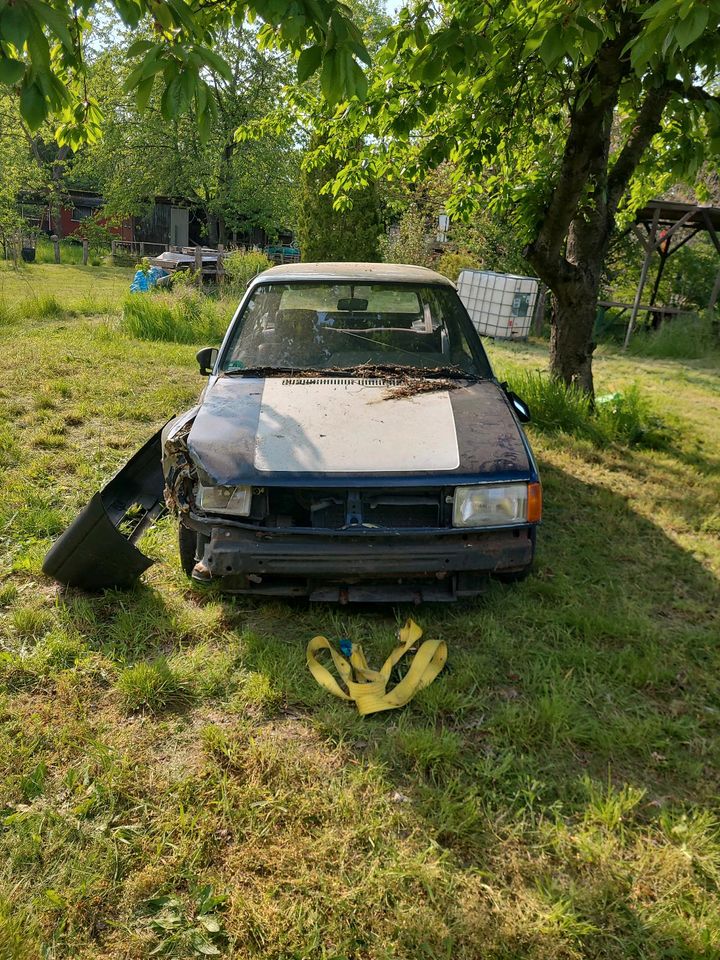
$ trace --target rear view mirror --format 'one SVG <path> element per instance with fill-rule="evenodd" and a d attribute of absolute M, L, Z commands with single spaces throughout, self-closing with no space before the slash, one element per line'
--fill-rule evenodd
<path fill-rule="evenodd" d="M 196 355 L 200 370 L 200 375 L 207 376 L 211 374 L 215 365 L 218 355 L 218 348 L 207 347 L 198 351 Z"/>
<path fill-rule="evenodd" d="M 338 300 L 337 309 L 338 311 L 359 312 L 363 312 L 367 309 L 368 303 L 368 299 L 358 298 L 344 298 Z"/>
<path fill-rule="evenodd" d="M 501 386 L 516 415 L 521 423 L 527 423 L 531 421 L 531 413 L 528 405 L 513 391 L 509 389 L 506 383 L 502 383 Z"/>

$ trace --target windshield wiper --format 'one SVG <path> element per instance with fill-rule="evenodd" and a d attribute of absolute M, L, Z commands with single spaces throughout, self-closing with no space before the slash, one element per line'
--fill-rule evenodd
<path fill-rule="evenodd" d="M 477 374 L 468 372 L 459 367 L 454 366 L 425 368 L 410 365 L 367 362 L 349 367 L 277 367 L 269 366 L 232 368 L 221 372 L 224 376 L 274 377 L 279 376 L 306 377 L 325 377 L 337 375 L 354 376 L 367 378 L 379 375 L 402 375 L 418 379 L 431 379 L 436 378 L 475 381 L 484 379 Z"/>
<path fill-rule="evenodd" d="M 221 375 L 228 376 L 239 376 L 246 375 L 256 377 L 264 377 L 291 374 L 295 373 L 294 368 L 284 367 L 265 366 L 263 367 L 240 367 L 223 370 Z"/>

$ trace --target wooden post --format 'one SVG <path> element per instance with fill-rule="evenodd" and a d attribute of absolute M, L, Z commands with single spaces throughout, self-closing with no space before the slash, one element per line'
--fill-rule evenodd
<path fill-rule="evenodd" d="M 720 270 L 716 277 L 708 305 L 708 311 L 711 312 L 714 310 L 720 296 Z"/>
<path fill-rule="evenodd" d="M 113 265 L 115 265 L 116 259 L 116 244 L 117 242 L 114 238 L 111 242 L 111 261 Z"/>
<path fill-rule="evenodd" d="M 61 261 L 60 256 L 60 249 L 59 238 L 55 233 L 51 237 L 51 241 L 53 242 L 54 250 L 54 262 L 59 265 Z"/>
<path fill-rule="evenodd" d="M 88 263 L 89 249 L 89 243 L 88 239 L 82 239 L 82 262 L 85 267 Z"/>
<path fill-rule="evenodd" d="M 197 277 L 198 286 L 202 285 L 202 246 L 196 246 L 194 252 L 194 266 Z"/>
<path fill-rule="evenodd" d="M 641 274 L 632 308 L 630 317 L 624 342 L 624 349 L 627 349 L 636 321 L 639 311 L 642 295 L 647 278 L 650 263 L 652 256 L 652 249 L 648 249 L 646 253 L 643 263 Z"/>
<path fill-rule="evenodd" d="M 144 251 L 145 247 L 144 242 L 141 241 L 139 245 L 139 256 L 141 260 L 144 256 Z"/>
<path fill-rule="evenodd" d="M 224 267 L 224 258 L 223 253 L 219 248 L 216 266 L 216 281 L 219 286 L 222 286 L 224 283 L 225 274 Z"/>
<path fill-rule="evenodd" d="M 660 211 L 659 206 L 655 211 L 649 238 L 645 246 L 646 252 L 636 293 L 628 325 L 625 339 L 623 349 L 627 349 L 636 322 L 640 307 L 642 295 L 647 278 L 649 267 L 653 253 L 656 248 L 657 229 Z"/>

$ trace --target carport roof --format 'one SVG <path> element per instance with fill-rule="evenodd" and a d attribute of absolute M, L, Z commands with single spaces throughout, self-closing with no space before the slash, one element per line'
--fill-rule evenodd
<path fill-rule="evenodd" d="M 651 225 L 658 214 L 657 226 L 667 227 L 676 224 L 681 220 L 689 227 L 697 227 L 701 229 L 708 229 L 708 224 L 716 230 L 720 230 L 720 207 L 674 201 L 658 200 L 651 200 L 647 205 L 637 210 L 635 222 Z"/>

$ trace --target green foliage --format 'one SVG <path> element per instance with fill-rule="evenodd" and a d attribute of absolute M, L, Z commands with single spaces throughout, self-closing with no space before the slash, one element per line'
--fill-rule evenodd
<path fill-rule="evenodd" d="M 105 252 L 109 250 L 113 236 L 109 227 L 114 225 L 112 221 L 108 222 L 105 218 L 105 213 L 101 222 L 97 214 L 83 220 L 79 226 L 74 229 L 72 236 L 82 240 L 88 240 L 89 249 L 95 252 Z"/>
<path fill-rule="evenodd" d="M 522 232 L 511 218 L 491 214 L 486 210 L 478 210 L 468 222 L 460 221 L 451 225 L 450 239 L 465 255 L 477 261 L 478 266 L 482 269 L 522 276 L 532 272 L 523 254 Z"/>
<path fill-rule="evenodd" d="M 629 346 L 629 351 L 632 355 L 650 357 L 660 359 L 696 359 L 720 352 L 720 342 L 709 315 L 686 317 L 681 316 L 663 322 L 657 331 L 641 329 L 635 331 Z"/>
<path fill-rule="evenodd" d="M 224 264 L 227 277 L 233 289 L 237 293 L 242 292 L 250 280 L 263 271 L 273 266 L 273 262 L 260 252 L 249 251 L 249 252 L 234 251 L 224 258 Z"/>
<path fill-rule="evenodd" d="M 177 673 L 164 658 L 160 658 L 152 662 L 142 662 L 126 668 L 118 676 L 117 689 L 124 705 L 130 711 L 146 710 L 157 713 L 169 709 L 177 709 L 188 703 L 192 696 L 192 689 L 188 681 Z"/>
<path fill-rule="evenodd" d="M 200 292 L 189 289 L 182 289 L 178 292 L 169 293 L 157 291 L 128 295 L 124 301 L 120 328 L 130 336 L 145 340 L 195 344 L 206 344 L 219 343 L 227 328 L 229 317 L 225 315 L 221 306 Z"/>
<path fill-rule="evenodd" d="M 720 115 L 716 95 L 720 0 L 701 5 L 663 0 L 651 6 L 640 0 L 619 5 L 580 0 L 569 7 L 561 0 L 502 0 L 498 5 L 450 0 L 438 16 L 433 5 L 403 8 L 378 53 L 366 103 L 351 102 L 336 111 L 325 133 L 329 146 L 318 151 L 326 165 L 333 156 L 341 164 L 332 187 L 339 208 L 355 186 L 370 179 L 402 177 L 417 183 L 443 163 L 452 165 L 447 212 L 457 219 L 484 208 L 508 222 L 536 275 L 552 290 L 557 307 L 556 320 L 564 335 L 552 342 L 551 367 L 554 373 L 592 393 L 592 329 L 600 273 L 615 223 L 632 221 L 638 203 L 659 181 L 652 171 L 693 183 L 704 163 L 715 164 L 720 150 Z"/>
<path fill-rule="evenodd" d="M 499 5 L 451 3 L 444 17 L 435 20 L 404 8 L 378 53 L 368 96 L 369 106 L 354 104 L 336 114 L 328 130 L 344 165 L 337 180 L 340 194 L 362 177 L 394 175 L 400 165 L 408 178 L 420 178 L 446 160 L 452 160 L 450 213 L 468 213 L 488 204 L 503 209 L 519 227 L 524 239 L 531 239 L 556 185 L 568 133 L 568 102 L 580 105 L 593 95 L 594 65 L 602 55 L 620 58 L 623 45 L 630 54 L 630 69 L 625 69 L 618 114 L 620 140 L 615 155 L 636 126 L 639 108 L 658 76 L 668 78 L 667 147 L 673 157 L 675 178 L 698 171 L 703 149 L 708 157 L 720 146 L 720 121 L 711 98 L 690 89 L 693 72 L 712 78 L 716 67 L 716 39 L 720 15 L 718 0 L 700 8 L 688 2 L 679 13 L 671 2 L 648 6 L 637 0 L 627 10 L 582 1 L 569 10 L 561 1 L 524 3 L 505 0 Z M 569 185 L 574 203 L 579 207 L 587 198 L 584 180 Z M 350 145 L 362 130 L 365 145 L 359 152 Z M 706 25 L 697 36 L 687 33 L 687 23 L 699 29 L 702 19 Z M 659 150 L 654 163 L 667 164 L 668 154 Z M 563 77 L 553 71 L 563 62 Z M 576 211 L 566 210 L 568 223 Z"/>
<path fill-rule="evenodd" d="M 300 72 L 306 78 L 319 69 L 322 91 L 330 104 L 345 96 L 363 95 L 367 84 L 358 60 L 369 61 L 361 33 L 348 14 L 345 6 L 330 0 L 314 5 L 297 7 L 289 17 L 284 5 L 262 0 L 256 0 L 246 5 L 216 4 L 197 13 L 186 2 L 158 3 L 153 0 L 111 0 L 110 9 L 132 33 L 147 19 L 153 24 L 153 31 L 127 45 L 127 57 L 139 60 L 125 80 L 125 90 L 132 91 L 140 109 L 146 109 L 156 80 L 161 78 L 160 111 L 165 122 L 172 122 L 192 108 L 196 113 L 201 140 L 207 140 L 212 120 L 217 116 L 216 87 L 207 79 L 210 72 L 229 84 L 233 74 L 227 58 L 217 52 L 218 39 L 233 25 L 242 24 L 246 14 L 261 17 L 264 22 L 257 32 L 259 46 L 282 45 L 301 54 Z M 80 14 L 70 6 L 45 3 L 3 5 L 0 17 L 0 41 L 5 45 L 0 62 L 0 84 L 19 90 L 20 113 L 32 132 L 50 116 L 58 118 L 57 141 L 73 150 L 98 138 L 102 116 L 96 100 L 88 95 L 86 83 L 87 38 L 93 24 L 107 10 L 100 0 L 85 0 Z"/>
<path fill-rule="evenodd" d="M 379 259 L 379 238 L 381 230 L 377 192 L 375 184 L 366 180 L 352 196 L 352 206 L 341 210 L 335 210 L 332 195 L 323 191 L 323 187 L 334 175 L 334 169 L 325 167 L 303 169 L 300 202 L 300 215 L 298 227 L 298 241 L 303 261 L 348 261 L 373 262 Z"/>
<path fill-rule="evenodd" d="M 568 434 L 600 446 L 610 443 L 653 448 L 666 447 L 669 439 L 668 430 L 636 385 L 630 386 L 621 392 L 598 397 L 596 405 L 586 393 L 574 386 L 564 384 L 561 380 L 536 372 L 521 371 L 510 374 L 508 378 L 509 385 L 529 406 L 534 427 L 543 432 Z"/>
<path fill-rule="evenodd" d="M 466 269 L 480 269 L 481 265 L 480 260 L 475 256 L 467 251 L 461 252 L 454 252 L 446 251 L 440 257 L 435 268 L 442 274 L 455 282 L 458 278 L 460 273 Z"/>
<path fill-rule="evenodd" d="M 181 957 L 197 957 L 220 956 L 227 938 L 222 928 L 223 920 L 219 912 L 228 897 L 214 895 L 212 886 L 207 885 L 194 892 L 189 904 L 186 897 L 167 895 L 153 898 L 142 904 L 142 912 L 147 918 L 147 924 L 157 941 L 151 952 L 152 956 L 176 958 Z"/>
<path fill-rule="evenodd" d="M 220 32 L 213 47 L 219 58 L 230 65 L 230 80 L 215 69 L 208 70 L 207 79 L 214 86 L 212 100 L 218 109 L 199 114 L 194 103 L 172 124 L 168 124 L 157 107 L 162 85 L 159 77 L 155 79 L 146 110 L 141 111 L 132 96 L 123 89 L 123 82 L 132 68 L 127 62 L 124 39 L 113 32 L 95 41 L 102 51 L 88 66 L 90 88 L 104 114 L 101 140 L 84 148 L 68 162 L 68 176 L 100 191 L 106 200 L 103 215 L 142 217 L 149 213 L 150 199 L 157 194 L 191 199 L 205 225 L 207 242 L 244 242 L 255 227 L 273 234 L 280 228 L 294 226 L 300 154 L 296 131 L 269 131 L 253 141 L 236 139 L 236 128 L 262 120 L 276 105 L 293 67 L 291 52 L 274 49 L 257 50 L 257 29 L 240 22 Z"/>
<path fill-rule="evenodd" d="M 433 262 L 433 257 L 429 249 L 428 240 L 429 225 L 427 216 L 413 203 L 404 211 L 398 223 L 394 229 L 381 239 L 380 245 L 384 262 L 411 264 L 421 266 L 430 266 Z"/>

